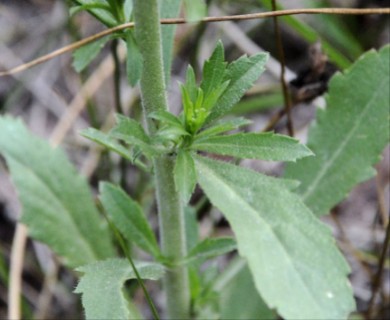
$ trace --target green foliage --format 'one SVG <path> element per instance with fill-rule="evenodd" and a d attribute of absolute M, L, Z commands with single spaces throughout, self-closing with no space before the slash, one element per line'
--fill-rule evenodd
<path fill-rule="evenodd" d="M 196 184 L 196 179 L 195 166 L 192 157 L 189 152 L 182 150 L 181 149 L 178 153 L 175 165 L 174 172 L 175 186 L 177 191 L 181 196 L 183 203 L 185 204 L 189 201 Z"/>
<path fill-rule="evenodd" d="M 208 238 L 197 244 L 197 245 L 191 250 L 189 254 L 185 259 L 186 262 L 201 261 L 219 256 L 227 253 L 232 251 L 236 249 L 236 241 L 231 238 Z"/>
<path fill-rule="evenodd" d="M 240 133 L 221 136 L 213 136 L 195 140 L 191 147 L 192 149 L 196 150 L 242 158 L 261 159 L 275 161 L 294 161 L 297 159 L 309 156 L 313 154 L 307 147 L 301 144 L 296 140 L 286 136 L 269 133 Z"/>
<path fill-rule="evenodd" d="M 84 273 L 75 291 L 82 294 L 82 301 L 87 319 L 140 319 L 142 318 L 133 305 L 130 309 L 129 302 L 123 292 L 124 283 L 128 280 L 137 278 L 127 260 L 116 258 L 97 262 L 78 268 L 77 271 Z M 162 277 L 164 270 L 162 266 L 154 263 L 138 262 L 136 267 L 142 279 L 158 280 Z"/>
<path fill-rule="evenodd" d="M 206 128 L 198 134 L 196 136 L 197 140 L 201 139 L 204 137 L 210 137 L 229 131 L 235 130 L 243 126 L 245 126 L 252 123 L 252 121 L 241 117 L 238 118 L 224 119 L 215 123 L 211 126 Z"/>
<path fill-rule="evenodd" d="M 84 46 L 74 51 L 73 56 L 73 65 L 74 69 L 78 72 L 80 72 L 83 70 L 94 60 L 101 50 L 110 39 L 112 37 L 108 36 L 107 36 L 102 38 Z"/>
<path fill-rule="evenodd" d="M 133 145 L 138 147 L 142 150 L 145 155 L 150 156 L 156 155 L 157 153 L 156 149 L 152 146 L 152 142 L 150 138 L 146 133 L 140 123 L 132 119 L 119 114 L 117 114 L 117 125 L 110 131 L 109 136 L 118 139 L 130 145 Z"/>
<path fill-rule="evenodd" d="M 100 183 L 100 198 L 102 205 L 124 237 L 128 240 L 136 244 L 141 248 L 155 257 L 159 257 L 160 253 L 156 238 L 140 206 L 124 192 L 121 188 L 109 183 Z"/>
<path fill-rule="evenodd" d="M 373 176 L 376 172 L 372 167 L 380 158 L 381 153 L 389 141 L 389 85 L 390 46 L 386 46 L 379 52 L 370 51 L 363 56 L 349 69 L 343 74 L 339 73 L 330 82 L 326 110 L 318 110 L 317 120 L 309 132 L 309 146 L 317 156 L 310 158 L 304 159 L 287 167 L 285 176 L 302 182 L 298 190 L 307 206 L 317 215 L 327 214 L 331 208 L 344 198 L 349 191 L 357 184 Z"/>
<path fill-rule="evenodd" d="M 206 4 L 204 0 L 184 0 L 185 11 L 186 15 L 186 19 L 189 21 L 196 21 L 202 19 L 207 13 L 207 8 Z"/>
<path fill-rule="evenodd" d="M 204 63 L 203 72 L 203 78 L 199 88 L 197 86 L 193 69 L 190 66 L 187 71 L 186 82 L 181 88 L 184 113 L 185 126 L 188 132 L 195 134 L 205 124 L 211 123 L 228 112 L 241 98 L 245 92 L 261 74 L 264 70 L 264 66 L 268 57 L 268 54 L 260 54 L 249 57 L 244 56 L 228 65 L 224 60 L 224 50 L 221 42 L 219 42 L 209 60 Z"/>
<path fill-rule="evenodd" d="M 71 14 L 75 14 L 81 11 L 86 10 L 96 18 L 108 27 L 112 27 L 118 24 L 117 20 L 110 4 L 108 0 L 73 0 L 73 3 L 75 3 L 75 7 L 72 7 L 70 11 Z"/>
<path fill-rule="evenodd" d="M 173 49 L 174 37 L 176 29 L 176 25 L 160 25 L 161 31 L 163 61 L 165 76 L 165 81 L 168 86 L 170 80 L 171 68 L 173 53 Z M 161 18 L 174 18 L 178 17 L 180 10 L 182 0 L 160 0 L 160 14 Z"/>
<path fill-rule="evenodd" d="M 109 235 L 106 226 L 102 221 L 97 211 L 85 179 L 78 175 L 73 167 L 59 148 L 54 149 L 46 142 L 33 136 L 20 121 L 9 117 L 0 117 L 0 153 L 5 157 L 22 204 L 23 210 L 22 222 L 26 224 L 32 237 L 49 245 L 56 253 L 62 257 L 65 264 L 71 267 L 75 267 L 112 256 L 113 250 Z"/>
<path fill-rule="evenodd" d="M 199 183 L 213 204 L 221 210 L 229 221 L 237 239 L 239 253 L 247 260 L 258 291 L 269 306 L 276 309 L 281 316 L 288 319 L 306 318 L 315 319 L 344 319 L 355 308 L 351 288 L 347 278 L 349 267 L 337 248 L 329 230 L 307 209 L 298 196 L 288 190 L 279 180 L 259 174 L 253 171 L 218 161 L 196 156 L 195 163 Z"/>
<path fill-rule="evenodd" d="M 106 147 L 108 149 L 117 153 L 123 157 L 124 158 L 132 162 L 133 162 L 133 156 L 131 152 L 125 147 L 116 140 L 108 135 L 94 128 L 87 128 L 80 132 L 81 135 L 88 139 L 97 143 L 102 146 Z"/>
<path fill-rule="evenodd" d="M 224 80 L 230 82 L 224 93 L 214 106 L 205 123 L 209 123 L 228 113 L 236 103 L 241 99 L 244 94 L 253 84 L 259 77 L 265 69 L 265 65 L 268 59 L 268 54 L 264 53 L 260 53 L 250 57 L 244 56 L 228 65 L 224 75 Z"/>
<path fill-rule="evenodd" d="M 220 319 L 225 320 L 230 319 L 245 320 L 249 319 L 268 320 L 277 319 L 276 313 L 269 309 L 258 293 L 253 282 L 253 277 L 246 265 L 242 259 L 237 259 L 232 262 L 216 280 L 213 287 L 219 294 Z"/>
<path fill-rule="evenodd" d="M 138 82 L 141 76 L 142 68 L 142 58 L 132 30 L 128 30 L 126 36 L 127 51 L 126 70 L 128 81 L 130 85 L 135 86 Z"/>

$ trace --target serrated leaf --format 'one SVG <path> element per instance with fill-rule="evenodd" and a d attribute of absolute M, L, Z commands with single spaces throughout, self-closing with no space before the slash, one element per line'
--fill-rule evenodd
<path fill-rule="evenodd" d="M 313 216 L 297 195 L 291 192 L 277 179 L 265 176 L 248 169 L 197 156 L 194 158 L 199 183 L 213 204 L 221 210 L 229 222 L 236 236 L 239 252 L 247 261 L 254 278 L 257 290 L 270 308 L 275 308 L 282 317 L 288 319 L 346 319 L 348 315 L 355 307 L 351 287 L 347 278 L 349 267 L 337 248 L 329 229 Z"/>
<path fill-rule="evenodd" d="M 139 48 L 137 44 L 132 30 L 129 30 L 126 35 L 127 53 L 126 63 L 127 77 L 128 81 L 131 86 L 135 86 L 140 79 L 142 71 L 142 56 L 140 52 Z"/>
<path fill-rule="evenodd" d="M 123 287 L 125 282 L 130 279 L 136 279 L 136 276 L 127 260 L 116 258 L 90 264 L 77 269 L 77 271 L 84 273 L 74 292 L 82 294 L 82 302 L 86 315 L 86 319 L 138 319 L 142 318 L 139 312 L 130 312 L 127 299 L 123 293 Z M 156 280 L 160 279 L 164 272 L 163 267 L 159 264 L 143 262 L 139 262 L 135 264 L 141 278 L 145 279 Z"/>
<path fill-rule="evenodd" d="M 331 209 L 335 205 L 345 197 L 355 185 L 373 176 L 375 172 L 372 166 L 379 161 L 381 153 L 389 141 L 389 124 L 390 94 L 389 73 L 390 46 L 386 46 L 379 53 L 372 51 L 368 52 L 343 74 L 338 74 L 330 81 L 327 99 L 327 109 L 323 111 L 318 111 L 316 124 L 310 129 L 308 146 L 315 153 L 316 157 L 304 159 L 295 164 L 289 165 L 286 169 L 285 177 L 301 180 L 301 184 L 298 191 L 302 196 L 305 203 L 318 215 L 327 214 Z"/>
<path fill-rule="evenodd" d="M 6 159 L 12 178 L 18 192 L 23 209 L 22 222 L 26 224 L 32 237 L 47 244 L 59 255 L 64 258 L 64 263 L 71 267 L 75 267 L 112 256 L 114 252 L 108 231 L 97 211 L 87 184 L 84 178 L 79 176 L 60 148 L 52 149 L 47 142 L 36 137 L 27 130 L 21 121 L 8 117 L 0 117 L 0 152 Z"/>
<path fill-rule="evenodd" d="M 238 117 L 240 118 L 235 118 L 231 119 L 223 120 L 217 122 L 212 126 L 205 129 L 198 134 L 196 135 L 196 139 L 201 139 L 201 138 L 214 136 L 219 134 L 222 133 L 240 128 L 241 126 L 245 126 L 250 124 L 253 122 L 250 120 L 246 119 L 242 117 Z"/>
<path fill-rule="evenodd" d="M 187 204 L 190 199 L 195 187 L 196 183 L 196 176 L 195 171 L 194 162 L 190 153 L 184 150 L 180 150 L 177 156 L 174 169 L 174 178 L 176 190 L 178 191 L 184 204 Z"/>
<path fill-rule="evenodd" d="M 197 21 L 203 18 L 207 13 L 207 8 L 206 3 L 202 0 L 184 0 L 185 10 L 186 16 L 186 20 L 191 22 L 193 21 Z"/>
<path fill-rule="evenodd" d="M 223 80 L 227 64 L 224 60 L 224 49 L 223 45 L 221 41 L 219 41 L 213 53 L 209 59 L 204 63 L 203 72 L 203 79 L 201 85 L 201 87 L 204 92 L 205 96 L 208 96 L 211 91 L 219 87 Z"/>
<path fill-rule="evenodd" d="M 120 155 L 124 158 L 132 162 L 133 162 L 133 156 L 131 152 L 117 141 L 101 131 L 94 128 L 87 128 L 80 132 L 81 135 L 90 140 L 95 142 L 104 147 L 119 154 Z"/>
<path fill-rule="evenodd" d="M 109 183 L 101 183 L 99 187 L 100 191 L 100 195 L 99 197 L 105 210 L 111 218 L 115 225 L 126 239 L 134 243 L 147 252 L 151 254 L 155 257 L 159 256 L 159 250 L 156 238 L 151 228 L 141 207 L 132 199 L 119 187 Z"/>
<path fill-rule="evenodd" d="M 78 72 L 80 72 L 83 70 L 94 60 L 101 50 L 110 39 L 112 37 L 108 36 L 107 36 L 85 45 L 78 49 L 74 51 L 73 56 L 73 65 L 74 69 Z"/>
<path fill-rule="evenodd" d="M 219 238 L 208 238 L 199 243 L 193 248 L 185 259 L 186 262 L 202 261 L 216 257 L 225 254 L 234 250 L 237 248 L 236 242 L 233 238 L 221 237 Z"/>
<path fill-rule="evenodd" d="M 258 159 L 274 161 L 294 161 L 297 159 L 312 155 L 314 154 L 304 145 L 300 144 L 298 140 L 286 136 L 270 133 L 239 133 L 237 134 L 218 136 L 204 137 L 198 140 L 195 140 L 191 147 L 192 149 L 241 158 Z"/>
<path fill-rule="evenodd" d="M 140 123 L 128 117 L 118 114 L 116 115 L 117 121 L 117 125 L 109 132 L 109 136 L 119 139 L 130 145 L 134 145 L 140 148 L 145 155 L 149 156 L 153 156 L 158 154 L 156 150 L 153 146 L 151 141 L 149 137 L 144 130 Z"/>
<path fill-rule="evenodd" d="M 264 53 L 260 53 L 250 57 L 244 56 L 228 65 L 227 69 L 226 69 L 224 81 L 229 81 L 229 84 L 227 88 L 212 110 L 206 121 L 207 124 L 226 114 L 241 98 L 244 94 L 254 83 L 265 69 L 265 65 L 268 59 L 268 54 Z"/>

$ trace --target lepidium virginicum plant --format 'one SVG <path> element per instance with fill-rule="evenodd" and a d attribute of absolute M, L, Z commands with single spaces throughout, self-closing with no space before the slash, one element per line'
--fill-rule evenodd
<path fill-rule="evenodd" d="M 142 207 L 118 186 L 108 182 L 100 182 L 99 201 L 112 229 L 101 220 L 84 179 L 77 175 L 60 150 L 50 148 L 46 142 L 31 136 L 20 122 L 9 117 L 0 118 L 1 136 L 9 135 L 9 139 L 0 139 L 0 150 L 5 157 L 24 209 L 23 222 L 28 225 L 31 236 L 48 244 L 63 260 L 65 264 L 79 272 L 80 280 L 76 290 L 81 296 L 87 319 L 140 319 L 142 315 L 123 288 L 125 282 L 130 279 L 162 280 L 162 288 L 166 298 L 162 313 L 166 319 L 225 319 L 239 315 L 259 319 L 276 319 L 278 314 L 286 319 L 346 319 L 355 306 L 348 278 L 349 267 L 337 247 L 330 231 L 313 212 L 322 214 L 340 200 L 340 194 L 361 180 L 345 182 L 327 181 L 337 164 L 328 161 L 325 167 L 313 154 L 333 153 L 346 157 L 352 153 L 345 148 L 354 143 L 352 138 L 334 148 L 317 142 L 315 135 L 308 140 L 313 151 L 293 138 L 273 133 L 241 132 L 241 128 L 249 124 L 249 119 L 225 116 L 265 70 L 268 54 L 264 53 L 241 57 L 233 62 L 225 61 L 223 43 L 218 41 L 210 58 L 204 62 L 202 74 L 197 77 L 192 67 L 188 66 L 184 83 L 180 84 L 183 111 L 177 116 L 169 111 L 166 86 L 169 76 L 174 26 L 160 26 L 159 18 L 178 16 L 181 0 L 127 0 L 121 1 L 73 0 L 72 15 L 85 9 L 109 28 L 135 19 L 135 28 L 121 31 L 78 49 L 74 55 L 74 66 L 79 72 L 88 65 L 106 42 L 116 38 L 125 42 L 128 50 L 127 69 L 129 84 L 140 86 L 144 123 L 118 113 L 115 126 L 107 133 L 91 128 L 84 130 L 82 135 L 114 152 L 154 177 L 158 214 L 159 242 Z M 323 121 L 314 130 L 321 131 L 321 125 L 332 122 L 333 100 L 342 87 L 363 73 L 374 79 L 373 89 L 359 93 L 359 102 L 364 112 L 373 91 L 378 92 L 377 99 L 376 119 L 385 118 L 387 104 L 383 98 L 388 92 L 388 46 L 379 52 L 369 52 L 344 75 L 338 74 L 330 85 L 329 111 L 320 116 Z M 188 203 L 197 183 L 208 199 L 226 217 L 234 233 L 234 238 L 222 237 L 199 239 L 194 210 Z M 293 162 L 305 158 L 287 168 L 286 179 L 270 177 L 227 161 L 218 160 L 211 155 L 221 155 L 239 159 L 255 159 Z M 202 267 L 205 261 L 235 250 L 239 253 L 220 275 L 212 265 L 205 271 Z M 375 150 L 367 150 L 367 158 L 358 164 L 367 170 L 387 142 L 379 131 Z M 195 20 L 205 13 L 206 7 L 202 1 L 183 1 L 189 18 Z M 136 246 L 151 256 L 154 261 L 133 261 L 125 242 Z M 317 186 L 332 188 L 336 194 L 316 208 Z M 115 234 L 128 259 L 116 258 L 109 230 Z M 155 318 L 159 317 L 151 297 L 147 294 Z M 338 102 L 338 112 L 342 113 L 345 102 Z M 384 66 L 381 70 L 370 68 L 375 63 Z M 301 172 L 302 161 L 310 175 Z M 354 117 L 350 116 L 352 128 L 356 129 Z M 42 158 L 51 160 L 43 165 Z M 27 152 L 30 156 L 28 162 L 24 156 Z M 378 86 L 384 93 L 375 91 Z"/>

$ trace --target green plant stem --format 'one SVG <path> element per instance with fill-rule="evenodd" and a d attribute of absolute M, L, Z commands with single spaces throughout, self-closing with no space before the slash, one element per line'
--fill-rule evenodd
<path fill-rule="evenodd" d="M 161 34 L 159 21 L 158 0 L 134 0 L 135 33 L 143 59 L 143 68 L 140 82 L 142 101 L 147 130 L 152 135 L 156 129 L 152 119 L 147 116 L 156 110 L 168 110 L 167 103 L 162 57 Z M 158 204 L 162 252 L 173 264 L 186 255 L 186 243 L 184 217 L 184 211 L 178 194 L 175 189 L 173 175 L 174 159 L 168 156 L 163 156 L 153 160 L 156 184 L 156 193 Z M 169 269 L 164 278 L 164 289 L 167 299 L 167 319 L 188 319 L 190 302 L 188 273 L 185 267 L 178 266 Z"/>

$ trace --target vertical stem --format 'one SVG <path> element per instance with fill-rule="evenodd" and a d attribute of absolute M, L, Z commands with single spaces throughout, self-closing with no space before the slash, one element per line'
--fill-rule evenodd
<path fill-rule="evenodd" d="M 282 87 L 284 99 L 286 115 L 287 115 L 287 125 L 288 133 L 292 138 L 294 135 L 294 131 L 291 113 L 292 108 L 291 99 L 288 86 L 285 79 L 285 58 L 282 40 L 280 31 L 279 26 L 278 19 L 276 16 L 273 18 L 274 22 L 274 27 L 277 46 L 281 67 L 281 77 L 280 79 Z M 276 0 L 272 0 L 272 7 L 273 11 L 277 11 Z"/>
<path fill-rule="evenodd" d="M 156 129 L 152 119 L 148 118 L 149 113 L 158 110 L 168 110 L 165 86 L 162 56 L 161 34 L 159 20 L 158 0 L 134 0 L 135 35 L 143 58 L 143 68 L 140 82 L 143 108 L 148 132 L 152 135 Z M 173 175 L 174 159 L 168 156 L 163 156 L 153 160 L 156 184 L 156 193 L 158 204 L 162 253 L 174 263 L 186 255 L 186 243 L 183 206 L 175 189 Z M 164 280 L 164 288 L 167 300 L 167 319 L 188 319 L 190 302 L 188 273 L 186 267 L 175 267 L 167 271 Z"/>

